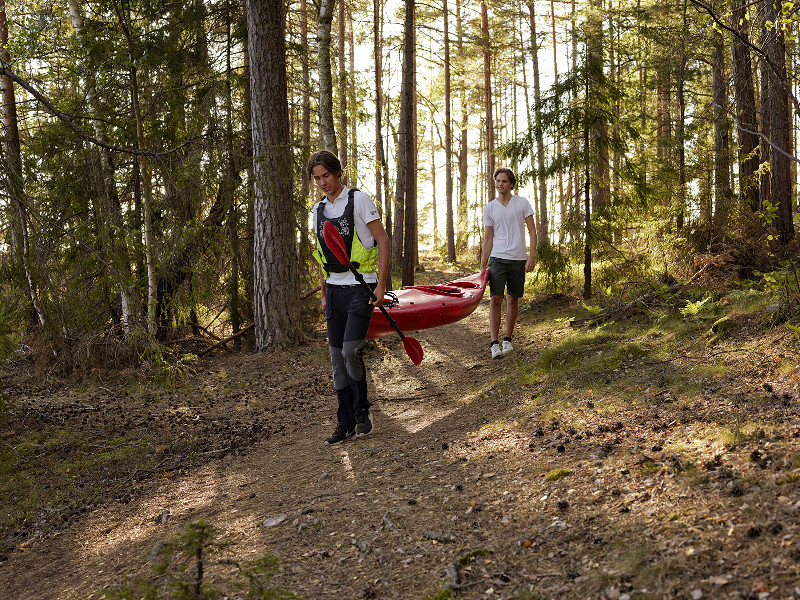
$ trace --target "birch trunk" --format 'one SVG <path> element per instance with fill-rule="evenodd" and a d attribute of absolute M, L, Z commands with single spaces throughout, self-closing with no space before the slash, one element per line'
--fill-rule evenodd
<path fill-rule="evenodd" d="M 137 161 L 141 172 L 143 203 L 143 227 L 147 276 L 147 332 L 155 336 L 157 332 L 157 282 L 155 268 L 154 243 L 152 228 L 152 184 L 150 171 L 143 155 L 137 155 Z M 126 39 L 128 56 L 130 62 L 129 67 L 131 105 L 136 129 L 135 147 L 140 150 L 145 149 L 144 131 L 140 104 L 138 74 L 136 64 L 133 37 L 128 26 L 127 16 L 123 11 L 121 6 L 115 0 L 114 7 Z"/>

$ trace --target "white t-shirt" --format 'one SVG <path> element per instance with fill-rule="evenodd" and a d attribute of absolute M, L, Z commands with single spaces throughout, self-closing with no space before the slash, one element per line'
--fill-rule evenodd
<path fill-rule="evenodd" d="M 375 245 L 375 240 L 366 224 L 381 218 L 374 203 L 368 195 L 356 189 L 354 193 L 354 217 L 356 233 L 364 248 L 369 249 Z M 348 201 L 349 188 L 344 187 L 333 203 L 326 198 L 322 201 L 316 203 L 311 211 L 314 217 L 314 231 L 317 232 L 317 212 L 320 202 L 325 202 L 323 213 L 326 218 L 338 218 L 344 214 Z M 326 279 L 327 283 L 338 285 L 351 285 L 359 283 L 350 270 L 340 273 L 330 273 Z M 372 273 L 363 273 L 366 283 L 377 283 L 377 273 Z"/>
<path fill-rule="evenodd" d="M 528 258 L 525 233 L 526 229 L 525 219 L 534 214 L 529 202 L 526 198 L 513 194 L 506 207 L 496 198 L 484 207 L 483 218 L 483 225 L 493 227 L 493 243 L 490 255 L 492 257 L 513 260 L 524 260 Z"/>

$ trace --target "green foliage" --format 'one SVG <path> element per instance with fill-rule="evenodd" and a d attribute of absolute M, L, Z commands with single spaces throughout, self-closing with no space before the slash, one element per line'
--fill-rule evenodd
<path fill-rule="evenodd" d="M 715 304 L 712 297 L 709 296 L 700 301 L 694 302 L 687 302 L 686 306 L 680 309 L 681 314 L 685 317 L 690 317 L 695 318 L 711 312 L 714 308 Z"/>
<path fill-rule="evenodd" d="M 569 256 L 561 251 L 559 247 L 551 244 L 547 239 L 538 244 L 537 249 L 537 268 L 534 276 L 536 281 L 543 280 L 545 291 L 552 294 L 559 293 L 566 293 L 569 288 L 571 277 L 571 268 Z"/>
<path fill-rule="evenodd" d="M 18 345 L 18 340 L 12 327 L 11 316 L 0 309 L 0 366 L 4 365 L 8 360 Z"/>
<path fill-rule="evenodd" d="M 154 577 L 126 580 L 108 595 L 109 600 L 210 600 L 229 596 L 206 581 L 209 572 L 215 567 L 234 568 L 237 576 L 236 587 L 237 592 L 243 592 L 246 600 L 289 600 L 298 598 L 295 594 L 271 587 L 269 582 L 277 567 L 277 558 L 266 554 L 250 565 L 243 566 L 234 560 L 216 558 L 226 546 L 215 541 L 215 530 L 202 519 L 189 524 L 186 529 L 171 542 L 159 546 L 156 553 L 158 559 L 153 567 Z"/>

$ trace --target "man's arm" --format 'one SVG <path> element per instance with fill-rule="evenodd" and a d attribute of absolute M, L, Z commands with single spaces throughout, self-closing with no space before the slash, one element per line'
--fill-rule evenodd
<path fill-rule="evenodd" d="M 481 262 L 481 271 L 485 270 L 488 264 L 490 255 L 493 247 L 493 227 L 486 225 L 485 228 L 484 242 L 483 244 Z"/>
<path fill-rule="evenodd" d="M 536 253 L 537 239 L 536 226 L 532 215 L 530 215 L 524 219 L 528 230 L 529 238 L 529 245 L 530 249 L 529 256 L 526 262 L 526 272 L 531 272 L 534 270 L 536 263 Z"/>
<path fill-rule="evenodd" d="M 378 273 L 378 282 L 374 294 L 378 300 L 372 302 L 376 307 L 382 303 L 385 295 L 388 272 L 389 268 L 391 241 L 380 219 L 376 219 L 366 224 L 379 247 L 378 262 L 379 266 Z"/>

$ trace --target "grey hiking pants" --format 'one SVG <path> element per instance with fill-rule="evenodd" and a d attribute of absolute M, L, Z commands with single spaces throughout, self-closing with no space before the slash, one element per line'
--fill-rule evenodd
<path fill-rule="evenodd" d="M 334 384 L 338 400 L 337 424 L 350 428 L 356 424 L 356 416 L 368 410 L 370 406 L 367 396 L 367 383 L 363 352 L 370 322 L 374 308 L 366 291 L 360 284 L 346 286 L 327 284 L 326 289 L 326 318 Z"/>

